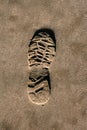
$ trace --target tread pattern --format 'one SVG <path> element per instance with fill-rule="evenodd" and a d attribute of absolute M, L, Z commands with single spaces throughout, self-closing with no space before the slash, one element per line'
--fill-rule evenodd
<path fill-rule="evenodd" d="M 54 41 L 55 41 L 51 35 L 51 33 L 47 33 L 46 31 L 42 31 L 40 32 L 35 35 L 34 35 L 29 44 L 28 57 L 28 62 L 29 72 L 30 70 L 29 75 L 29 79 L 27 91 L 28 92 L 28 96 L 32 103 L 39 104 L 37 105 L 46 104 L 44 103 L 48 102 L 50 93 L 51 91 L 50 78 L 49 69 L 50 65 L 52 62 L 55 56 L 55 54 L 56 46 Z"/>

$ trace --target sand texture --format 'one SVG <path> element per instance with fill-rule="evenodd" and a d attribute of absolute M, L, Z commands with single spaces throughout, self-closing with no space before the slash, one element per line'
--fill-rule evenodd
<path fill-rule="evenodd" d="M 87 0 L 0 0 L 0 130 L 87 130 Z M 55 33 L 56 41 L 56 53 L 55 58 L 51 65 L 49 69 L 50 73 L 51 88 L 51 92 L 49 100 L 46 104 L 42 106 L 34 104 L 28 99 L 27 89 L 29 74 L 27 59 L 28 49 L 28 44 L 36 30 L 42 28 L 48 28 L 52 29 Z"/>

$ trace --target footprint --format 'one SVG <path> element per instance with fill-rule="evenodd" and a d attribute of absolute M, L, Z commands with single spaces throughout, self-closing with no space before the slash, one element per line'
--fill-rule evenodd
<path fill-rule="evenodd" d="M 28 57 L 29 76 L 28 89 L 27 87 L 28 96 L 31 102 L 39 105 L 43 105 L 48 102 L 50 95 L 51 91 L 50 78 L 49 69 L 50 65 L 52 62 L 55 56 L 56 47 L 56 43 L 55 36 L 52 30 L 48 29 L 41 29 L 37 31 L 36 31 L 34 35 L 29 44 Z"/>

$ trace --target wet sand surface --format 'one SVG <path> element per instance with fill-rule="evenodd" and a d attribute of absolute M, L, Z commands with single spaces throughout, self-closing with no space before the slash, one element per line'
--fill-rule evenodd
<path fill-rule="evenodd" d="M 0 0 L 0 130 L 87 130 L 87 1 L 85 0 L 37 0 Z M 49 102 L 43 106 L 39 106 L 31 103 L 28 98 L 27 93 L 27 86 L 29 74 L 27 59 L 28 43 L 31 38 L 36 30 L 41 28 L 48 28 L 52 29 L 55 33 L 56 39 L 56 55 L 55 59 L 50 68 L 51 86 L 51 93 Z"/>

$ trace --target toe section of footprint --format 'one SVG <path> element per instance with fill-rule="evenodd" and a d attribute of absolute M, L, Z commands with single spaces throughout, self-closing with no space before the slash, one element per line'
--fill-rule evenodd
<path fill-rule="evenodd" d="M 42 68 L 39 66 L 37 67 L 32 67 L 30 70 L 29 80 L 28 84 L 27 93 L 28 91 L 28 96 L 32 103 L 39 104 L 37 105 L 42 105 L 48 102 L 50 94 L 51 89 L 50 82 L 49 72 L 47 68 Z"/>
<path fill-rule="evenodd" d="M 54 33 L 48 30 L 43 29 L 45 30 L 40 30 L 35 33 L 29 44 L 28 57 L 28 64 L 30 67 L 39 65 L 43 65 L 43 67 L 48 68 L 50 67 L 50 65 L 53 61 L 55 56 L 56 46 L 56 41 L 54 37 Z"/>

